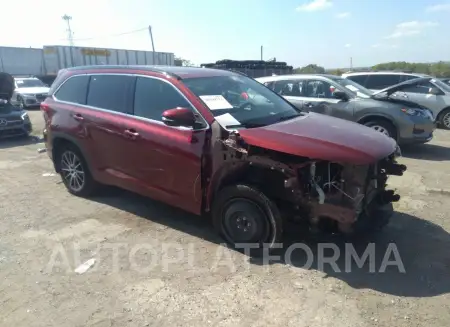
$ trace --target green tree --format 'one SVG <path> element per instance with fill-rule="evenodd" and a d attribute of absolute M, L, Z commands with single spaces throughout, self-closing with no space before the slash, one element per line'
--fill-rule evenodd
<path fill-rule="evenodd" d="M 309 64 L 309 65 L 299 68 L 294 69 L 294 73 L 299 74 L 321 74 L 325 73 L 325 68 L 317 65 L 315 64 Z"/>

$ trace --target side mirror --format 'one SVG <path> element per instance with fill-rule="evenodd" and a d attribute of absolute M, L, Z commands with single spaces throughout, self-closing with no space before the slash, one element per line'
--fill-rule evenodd
<path fill-rule="evenodd" d="M 193 127 L 196 121 L 194 114 L 191 109 L 179 107 L 177 108 L 171 109 L 164 111 L 162 115 L 162 122 L 169 126 L 176 126 Z"/>
<path fill-rule="evenodd" d="M 349 98 L 347 94 L 348 93 L 346 93 L 342 91 L 336 90 L 333 92 L 333 96 L 338 99 L 345 101 L 347 101 Z"/>
<path fill-rule="evenodd" d="M 436 95 L 440 94 L 440 90 L 434 87 L 433 87 L 429 89 L 429 94 Z"/>

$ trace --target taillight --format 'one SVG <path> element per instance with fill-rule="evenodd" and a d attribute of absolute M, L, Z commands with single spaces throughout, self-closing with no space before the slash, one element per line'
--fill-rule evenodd
<path fill-rule="evenodd" d="M 44 112 L 44 113 L 48 113 L 50 109 L 49 105 L 45 103 L 41 103 L 40 108 L 40 110 Z"/>

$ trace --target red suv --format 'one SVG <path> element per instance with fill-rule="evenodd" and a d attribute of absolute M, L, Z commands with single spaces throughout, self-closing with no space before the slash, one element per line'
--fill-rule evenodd
<path fill-rule="evenodd" d="M 316 230 L 329 230 L 351 234 L 377 229 L 386 225 L 393 211 L 392 203 L 400 198 L 393 191 L 385 189 L 388 175 L 402 175 L 406 167 L 395 162 L 398 148 L 394 140 L 365 126 L 320 114 L 302 112 L 278 95 L 255 80 L 235 72 L 202 68 L 129 66 L 89 66 L 73 68 L 61 71 L 52 86 L 48 97 L 41 107 L 46 123 L 44 134 L 48 153 L 69 192 L 81 196 L 91 195 L 101 184 L 114 185 L 162 201 L 199 215 L 209 215 L 219 233 L 230 243 L 256 243 L 271 247 L 280 240 L 285 220 L 304 221 Z"/>

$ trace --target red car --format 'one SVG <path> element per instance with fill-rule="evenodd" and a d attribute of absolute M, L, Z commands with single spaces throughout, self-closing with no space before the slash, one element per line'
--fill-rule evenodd
<path fill-rule="evenodd" d="M 301 112 L 277 94 L 249 77 L 230 71 L 201 68 L 133 66 L 90 66 L 71 68 L 60 72 L 41 108 L 47 125 L 44 134 L 48 153 L 69 192 L 79 196 L 90 196 L 101 184 L 114 185 L 162 201 L 199 215 L 209 215 L 219 233 L 230 243 L 255 243 L 269 247 L 280 241 L 285 220 L 304 221 L 312 227 L 350 234 L 372 231 L 385 226 L 393 212 L 392 203 L 400 198 L 393 191 L 385 189 L 388 175 L 402 175 L 406 167 L 396 162 L 398 148 L 394 140 L 365 126 L 320 114 Z"/>

